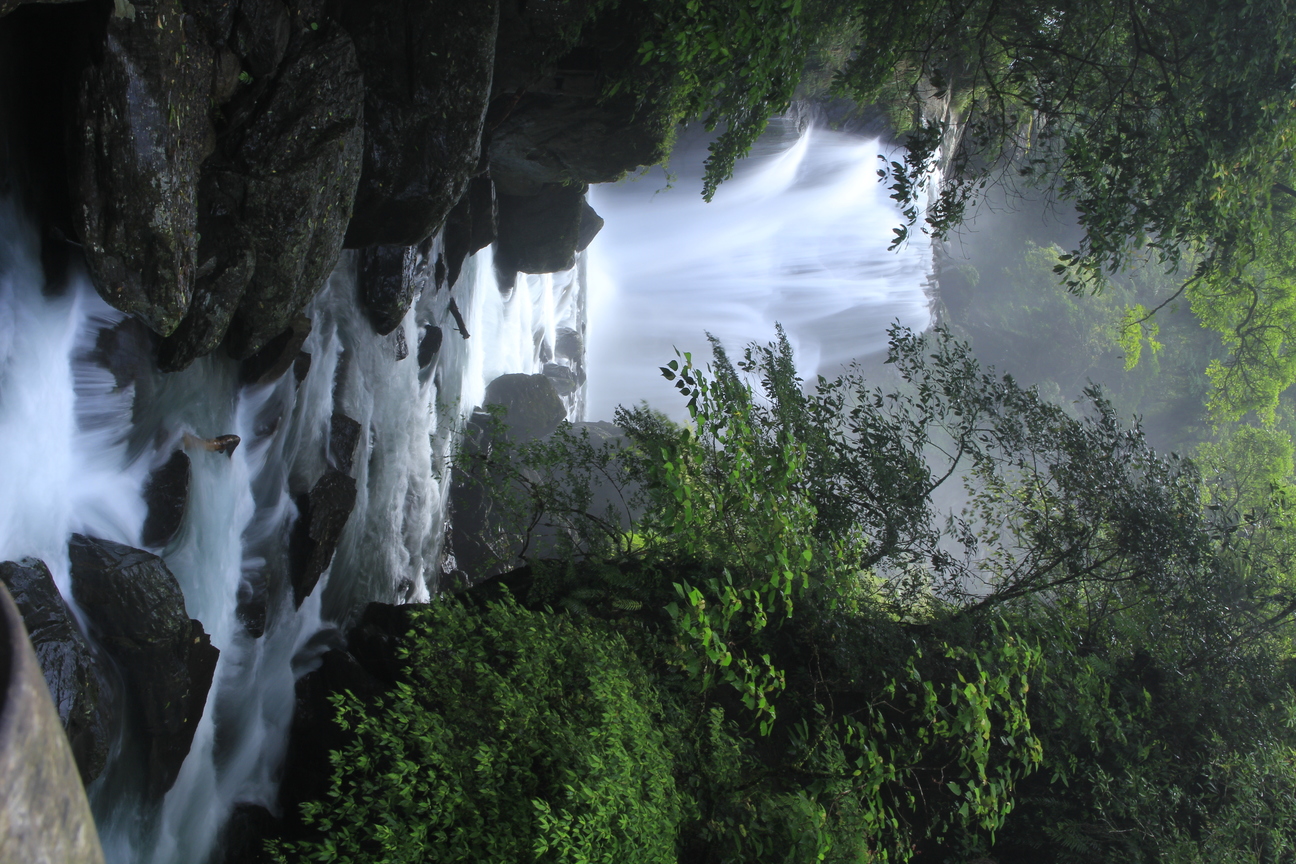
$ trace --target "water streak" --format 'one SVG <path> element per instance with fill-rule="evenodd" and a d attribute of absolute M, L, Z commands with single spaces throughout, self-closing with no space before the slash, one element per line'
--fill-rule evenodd
<path fill-rule="evenodd" d="M 928 300 L 922 289 L 930 270 L 930 245 L 920 234 L 898 253 L 885 250 L 900 215 L 877 178 L 879 142 L 817 128 L 765 142 L 764 151 L 741 163 L 736 178 L 720 186 L 713 202 L 707 205 L 698 193 L 707 138 L 696 131 L 684 135 L 669 168 L 676 178 L 669 189 L 661 168 L 617 185 L 594 187 L 590 199 L 607 224 L 589 249 L 591 308 L 589 414 L 609 419 L 615 406 L 645 399 L 681 420 L 685 415 L 680 401 L 656 371 L 678 349 L 707 356 L 706 330 L 735 350 L 748 342 L 772 340 L 776 321 L 784 324 L 804 375 L 827 373 L 885 346 L 885 328 L 894 320 L 921 330 L 929 324 Z"/>

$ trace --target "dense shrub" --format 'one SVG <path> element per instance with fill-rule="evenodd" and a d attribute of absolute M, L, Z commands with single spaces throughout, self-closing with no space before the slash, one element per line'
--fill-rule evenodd
<path fill-rule="evenodd" d="M 566 862 L 663 864 L 675 861 L 675 836 L 684 803 L 672 776 L 672 759 L 645 672 L 620 637 L 594 621 L 528 611 L 506 597 L 478 608 L 447 601 L 417 612 L 404 650 L 408 676 L 374 706 L 348 693 L 335 696 L 338 722 L 355 736 L 348 747 L 331 755 L 335 771 L 327 800 L 303 807 L 304 822 L 320 831 L 319 839 L 281 846 L 277 860 L 369 862 Z"/>

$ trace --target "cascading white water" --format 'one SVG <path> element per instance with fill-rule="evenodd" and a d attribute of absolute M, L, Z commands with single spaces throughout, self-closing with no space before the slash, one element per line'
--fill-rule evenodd
<path fill-rule="evenodd" d="M 0 478 L 0 561 L 35 556 L 47 562 L 70 602 L 67 539 L 75 531 L 139 547 L 145 511 L 141 493 L 148 474 L 191 435 L 238 434 L 243 442 L 231 456 L 191 449 L 192 477 L 184 525 L 161 553 L 182 586 L 189 615 L 200 620 L 222 653 L 189 756 L 159 809 L 142 805 L 131 740 L 120 741 L 112 763 L 90 791 L 109 864 L 197 864 L 206 860 L 235 804 L 245 801 L 273 808 L 297 678 L 313 667 L 337 624 L 369 600 L 418 601 L 436 587 L 449 479 L 444 467 L 458 424 L 499 374 L 590 370 L 592 415 L 607 418 L 614 404 L 648 398 L 673 408 L 675 400 L 653 371 L 675 344 L 698 351 L 706 328 L 735 345 L 770 336 L 775 319 L 787 325 L 806 369 L 840 362 L 876 346 L 889 319 L 924 325 L 926 250 L 917 242 L 899 257 L 882 249 L 897 216 L 873 178 L 875 145 L 815 131 L 776 155 L 757 158 L 707 206 L 689 183 L 653 198 L 653 179 L 593 193 L 607 224 L 588 258 L 570 273 L 520 277 L 511 295 L 497 291 L 488 248 L 467 263 L 454 295 L 472 338 L 463 339 L 447 309 L 452 293 L 427 286 L 399 331 L 410 354 L 398 360 L 398 335 L 377 336 L 357 304 L 355 256 L 346 253 L 311 309 L 310 369 L 299 383 L 291 372 L 270 385 L 240 386 L 237 364 L 221 355 L 203 358 L 183 372 L 164 375 L 152 368 L 147 337 L 102 301 L 82 274 L 61 297 L 44 297 L 35 235 L 8 202 L 0 201 Z M 298 512 L 293 501 L 325 471 L 331 417 L 336 410 L 361 423 L 354 472 L 358 497 L 330 569 L 298 610 L 286 581 L 286 539 Z M 585 265 L 592 261 L 600 318 L 591 324 L 584 363 L 555 353 L 563 330 L 586 337 Z M 439 324 L 445 337 L 436 362 L 420 370 L 416 357 L 422 326 Z M 265 610 L 265 632 L 255 638 L 239 615 L 240 603 L 259 594 Z M 104 332 L 118 333 L 126 354 L 110 360 L 99 343 Z M 583 419 L 585 392 L 566 396 L 569 420 Z"/>
<path fill-rule="evenodd" d="M 920 331 L 930 324 L 929 302 L 922 289 L 931 267 L 929 241 L 919 234 L 897 253 L 885 249 L 901 216 L 877 177 L 879 142 L 818 128 L 785 131 L 773 129 L 708 205 L 698 193 L 707 138 L 696 129 L 683 136 L 671 160 L 672 186 L 661 168 L 615 185 L 593 187 L 590 201 L 607 222 L 588 252 L 591 283 L 588 404 L 590 417 L 611 418 L 614 407 L 644 400 L 682 420 L 683 405 L 656 368 L 672 358 L 674 346 L 702 358 L 710 356 L 704 330 L 715 334 L 733 351 L 752 341 L 771 341 L 776 321 L 784 325 L 804 376 L 833 372 L 843 364 L 884 348 L 886 327 L 895 320 Z"/>
<path fill-rule="evenodd" d="M 449 473 L 442 470 L 459 420 L 479 402 L 488 381 L 500 373 L 540 371 L 543 343 L 552 345 L 557 324 L 578 320 L 573 274 L 523 278 L 508 300 L 495 289 L 488 251 L 467 263 L 455 296 L 469 319 L 473 339 L 460 338 L 447 311 L 451 293 L 428 286 L 400 328 L 408 355 L 399 359 L 397 335 L 377 336 L 356 302 L 355 259 L 347 253 L 311 308 L 310 370 L 300 384 L 291 372 L 270 385 L 241 387 L 236 362 L 214 355 L 166 376 L 151 368 L 147 336 L 101 300 L 82 274 L 62 297 L 43 297 L 37 238 L 8 202 L 0 202 L 0 471 L 7 494 L 0 496 L 0 561 L 35 556 L 47 562 L 70 602 L 67 543 L 73 531 L 140 547 L 145 510 L 141 492 L 149 473 L 190 436 L 240 435 L 241 443 L 231 456 L 189 447 L 192 471 L 185 522 L 161 554 L 182 588 L 188 614 L 201 621 L 221 655 L 206 707 L 178 779 L 157 809 L 142 804 L 130 734 L 115 747 L 109 767 L 89 791 L 110 864 L 190 864 L 206 860 L 236 802 L 273 807 L 294 697 L 294 683 L 332 642 L 319 636 L 370 599 L 393 602 L 426 599 L 437 578 Z M 297 513 L 293 500 L 324 472 L 330 418 L 338 410 L 361 423 L 360 445 L 354 463 L 358 497 L 330 569 L 299 610 L 294 608 L 286 580 L 286 538 Z M 266 612 L 264 634 L 254 638 L 238 615 L 239 601 L 259 585 Z M 416 351 L 424 323 L 441 325 L 445 336 L 437 361 L 420 370 Z M 101 344 L 104 333 L 114 334 L 116 356 L 108 359 Z"/>

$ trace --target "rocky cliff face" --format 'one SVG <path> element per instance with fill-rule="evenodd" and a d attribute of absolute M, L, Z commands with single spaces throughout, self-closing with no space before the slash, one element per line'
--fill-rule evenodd
<path fill-rule="evenodd" d="M 395 273 L 430 248 L 428 238 L 446 229 L 438 271 L 455 279 L 466 255 L 497 241 L 502 285 L 511 285 L 514 273 L 567 269 L 603 223 L 584 200 L 585 187 L 663 158 L 671 129 L 665 110 L 631 97 L 601 98 L 603 83 L 635 63 L 633 34 L 598 0 L 557 4 L 497 0 L 468 4 L 429 0 L 123 0 L 64 3 L 0 1 L 0 115 L 7 138 L 0 146 L 43 230 L 48 281 L 56 288 L 69 256 L 82 256 L 101 296 L 158 333 L 157 358 L 163 370 L 177 370 L 221 346 L 236 359 L 249 358 L 286 333 L 322 286 L 344 245 L 369 249 Z M 373 321 L 379 330 L 394 328 L 413 302 L 408 288 L 374 279 Z"/>

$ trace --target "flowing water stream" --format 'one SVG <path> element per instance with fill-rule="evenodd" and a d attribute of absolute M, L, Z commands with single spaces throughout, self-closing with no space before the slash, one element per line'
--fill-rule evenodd
<path fill-rule="evenodd" d="M 101 300 L 82 273 L 61 296 L 44 296 L 36 235 L 10 202 L 0 201 L 0 543 L 0 561 L 36 556 L 47 564 L 70 602 L 67 541 L 73 531 L 140 547 L 146 478 L 191 436 L 239 435 L 241 443 L 231 456 L 189 447 L 193 474 L 182 528 L 159 553 L 179 580 L 189 616 L 199 619 L 221 653 L 205 711 L 178 779 L 158 808 L 141 802 L 137 747 L 128 728 L 90 794 L 109 864 L 195 864 L 206 859 L 236 803 L 273 807 L 293 704 L 293 683 L 339 640 L 338 626 L 367 601 L 407 602 L 426 599 L 440 580 L 448 472 L 443 470 L 459 424 L 498 374 L 544 371 L 564 332 L 585 335 L 590 384 L 567 398 L 570 419 L 609 418 L 613 405 L 646 397 L 667 407 L 673 394 L 653 378 L 674 343 L 697 351 L 705 328 L 734 344 L 771 335 L 774 320 L 785 323 L 806 369 L 823 368 L 877 348 L 890 319 L 925 326 L 927 250 L 918 243 L 899 257 L 883 249 L 896 214 L 875 181 L 875 144 L 818 131 L 789 139 L 756 159 L 706 208 L 690 182 L 656 197 L 651 179 L 593 193 L 607 226 L 576 271 L 522 278 L 509 296 L 497 291 L 488 249 L 469 261 L 454 291 L 426 286 L 399 333 L 380 337 L 357 304 L 355 255 L 347 252 L 310 309 L 309 370 L 260 386 L 241 385 L 238 364 L 218 353 L 167 376 L 153 369 L 149 336 Z M 330 421 L 336 411 L 360 422 L 361 434 L 353 471 L 359 494 L 330 569 L 298 609 L 287 578 L 287 539 L 298 513 L 294 500 L 327 469 Z M 440 325 L 444 338 L 436 361 L 420 369 L 417 348 L 425 324 Z M 453 295 L 471 338 L 463 338 L 446 309 Z M 247 608 L 264 610 L 264 632 L 247 624 Z M 586 324 L 587 283 L 597 319 Z"/>

